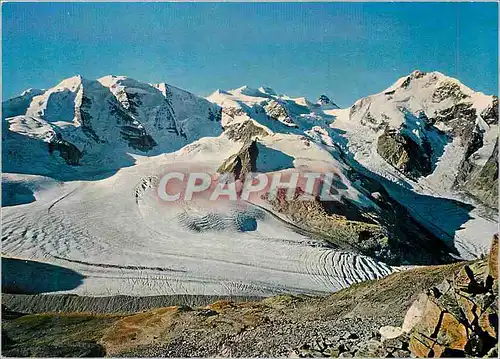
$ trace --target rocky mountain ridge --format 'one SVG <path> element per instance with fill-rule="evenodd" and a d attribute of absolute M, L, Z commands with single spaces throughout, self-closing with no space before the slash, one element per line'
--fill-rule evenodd
<path fill-rule="evenodd" d="M 152 155 L 175 150 L 203 136 L 216 135 L 221 132 L 220 119 L 220 109 L 209 102 L 187 92 L 166 84 L 149 85 L 121 76 L 108 76 L 95 80 L 87 80 L 79 75 L 65 80 L 49 90 L 30 90 L 16 98 L 3 102 L 4 145 L 7 151 L 23 152 L 18 142 L 23 140 L 33 144 L 28 147 L 48 146 L 47 154 L 51 155 L 55 150 L 70 165 L 92 166 L 106 158 L 110 162 L 109 166 L 113 167 L 112 161 L 117 157 L 122 158 L 128 153 Z M 13 166 L 12 172 L 19 171 L 20 163 L 16 163 L 15 158 L 9 158 L 8 164 Z M 50 162 L 47 156 L 41 156 L 43 160 Z M 115 167 L 124 164 L 117 160 Z M 16 140 L 9 141 L 11 133 Z M 16 137 L 20 134 L 27 137 Z"/>
<path fill-rule="evenodd" d="M 188 155 L 208 146 L 219 146 L 221 156 L 214 170 L 237 172 L 259 171 L 268 173 L 286 170 L 315 171 L 332 170 L 339 174 L 337 200 L 329 209 L 347 220 L 353 208 L 362 214 L 362 226 L 375 223 L 384 228 L 382 235 L 363 239 L 356 245 L 381 259 L 403 263 L 405 259 L 394 252 L 396 247 L 385 242 L 447 243 L 449 252 L 457 256 L 457 245 L 453 243 L 454 234 L 469 218 L 470 204 L 460 202 L 464 192 L 490 207 L 495 207 L 498 178 L 498 165 L 496 132 L 498 128 L 498 98 L 473 91 L 456 80 L 436 72 L 428 73 L 415 71 L 380 93 L 361 99 L 346 109 L 339 109 L 326 95 L 322 95 L 317 103 L 280 94 L 268 87 L 253 89 L 247 86 L 228 91 L 219 90 L 204 99 L 164 83 L 147 84 L 122 76 L 106 76 L 97 80 L 88 80 L 78 76 L 67 79 L 49 90 L 28 90 L 20 96 L 2 103 L 3 114 L 4 172 L 53 176 L 59 178 L 88 177 L 87 172 L 98 173 L 134 165 L 136 156 L 153 156 L 169 152 L 189 161 Z M 423 218 L 420 208 L 411 208 L 419 200 L 426 208 L 443 206 L 451 227 L 442 229 L 442 221 L 431 214 Z M 302 220 L 295 216 L 291 222 L 301 225 Z"/>
<path fill-rule="evenodd" d="M 212 103 L 164 83 L 150 85 L 122 76 L 106 76 L 97 80 L 88 80 L 78 76 L 64 80 L 56 86 L 47 90 L 29 89 L 18 97 L 2 102 L 6 144 L 9 133 L 21 134 L 35 140 L 53 144 L 51 149 L 64 154 L 71 165 L 79 164 L 81 159 L 96 157 L 96 153 L 114 152 L 109 149 L 120 147 L 122 152 L 135 153 L 149 156 L 161 153 L 174 151 L 204 136 L 219 136 L 228 125 L 250 120 L 266 133 L 293 133 L 329 146 L 329 150 L 344 156 L 360 158 L 361 164 L 381 175 L 386 175 L 371 158 L 362 159 L 370 148 L 375 148 L 379 161 L 383 161 L 394 168 L 389 175 L 436 188 L 426 177 L 443 178 L 444 167 L 453 174 L 446 182 L 450 189 L 465 191 L 491 207 L 496 207 L 496 196 L 498 163 L 495 159 L 498 127 L 498 97 L 475 92 L 458 81 L 437 72 L 424 73 L 417 70 L 380 93 L 359 100 L 347 109 L 339 109 L 324 93 L 315 104 L 304 98 L 292 98 L 277 93 L 270 88 L 251 89 L 247 86 L 228 91 L 217 91 L 207 98 Z M 363 138 L 357 138 L 358 131 L 365 128 L 367 132 Z"/>

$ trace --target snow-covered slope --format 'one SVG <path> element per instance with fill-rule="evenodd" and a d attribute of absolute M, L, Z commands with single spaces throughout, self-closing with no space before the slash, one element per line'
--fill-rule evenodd
<path fill-rule="evenodd" d="M 475 193 L 470 183 L 489 183 L 489 168 L 498 164 L 492 157 L 496 141 L 497 115 L 494 97 L 483 95 L 442 74 L 414 72 L 380 93 L 357 101 L 351 108 L 340 109 L 324 94 L 316 101 L 282 95 L 268 87 L 218 90 L 205 99 L 164 83 L 147 84 L 122 76 L 107 76 L 93 81 L 74 76 L 47 90 L 30 90 L 2 104 L 2 165 L 3 255 L 46 261 L 54 265 L 73 268 L 84 276 L 83 283 L 70 290 L 83 294 L 228 294 L 315 293 L 332 291 L 356 282 L 386 275 L 396 269 L 382 262 L 382 258 L 405 264 L 439 263 L 444 248 L 456 256 L 472 258 L 485 252 L 497 225 L 490 209 L 463 192 L 485 199 L 484 191 Z M 154 187 L 162 173 L 172 169 L 217 171 L 224 162 L 236 156 L 252 142 L 258 150 L 255 170 L 267 173 L 297 171 L 333 172 L 336 176 L 336 199 L 326 213 L 311 219 L 327 232 L 333 227 L 342 237 L 344 228 L 359 228 L 359 243 L 345 243 L 331 235 L 328 244 L 319 232 L 297 221 L 297 216 L 262 200 L 252 203 L 214 205 L 202 200 L 166 205 L 157 200 Z M 366 233 L 382 235 L 375 240 Z"/>
<path fill-rule="evenodd" d="M 272 133 L 271 142 L 286 133 L 318 145 L 332 157 L 328 162 L 339 161 L 335 166 L 354 169 L 382 183 L 394 198 L 411 212 L 413 217 L 444 240 L 454 240 L 462 256 L 469 257 L 486 249 L 489 239 L 496 229 L 494 210 L 484 206 L 481 201 L 494 208 L 498 184 L 495 168 L 492 175 L 482 179 L 487 195 L 481 197 L 475 187 L 466 185 L 480 173 L 484 173 L 485 163 L 499 165 L 495 159 L 498 125 L 498 99 L 472 90 L 454 79 L 437 72 L 425 73 L 416 70 L 380 93 L 360 100 L 348 109 L 325 108 L 303 98 L 292 98 L 245 87 L 228 91 L 217 91 L 207 98 L 223 107 L 222 123 L 227 132 L 234 123 L 250 120 Z M 272 102 L 280 103 L 294 127 L 277 124 L 266 110 Z M 477 207 L 464 217 L 464 206 L 452 201 L 433 201 L 437 196 L 472 203 Z M 405 157 L 410 159 L 405 166 L 398 167 L 398 161 L 405 163 Z M 398 145 L 401 139 L 406 145 Z"/>
<path fill-rule="evenodd" d="M 97 181 L 75 181 L 42 186 L 39 178 L 37 188 L 30 184 L 38 180 L 28 175 L 23 178 L 25 186 L 35 190 L 36 202 L 3 208 L 3 255 L 39 260 L 63 267 L 69 267 L 84 276 L 83 283 L 70 291 L 81 294 L 96 295 L 128 294 L 133 295 L 183 294 L 240 295 L 269 295 L 279 293 L 324 293 L 338 289 L 358 281 L 384 276 L 393 271 L 390 267 L 371 258 L 344 251 L 335 250 L 298 233 L 290 226 L 260 208 L 249 205 L 245 206 L 215 207 L 213 203 L 182 203 L 177 206 L 167 206 L 154 196 L 155 191 L 146 191 L 136 197 L 133 192 L 145 177 L 161 173 L 162 169 L 181 164 L 183 159 L 193 160 L 188 153 L 147 158 L 141 158 L 135 166 L 125 168 L 109 178 Z M 21 178 L 9 175 L 8 184 Z"/>
<path fill-rule="evenodd" d="M 437 72 L 427 73 L 416 71 L 411 74 L 398 80 L 395 84 L 378 94 L 359 100 L 350 109 L 329 111 L 336 119 L 331 126 L 336 129 L 345 131 L 348 142 L 346 150 L 369 169 L 379 173 L 400 176 L 400 171 L 388 170 L 384 169 L 386 160 L 379 153 L 377 140 L 384 131 L 394 130 L 416 144 L 422 153 L 428 153 L 429 161 L 428 171 L 419 176 L 409 176 L 403 172 L 407 180 L 412 179 L 437 194 L 443 195 L 451 191 L 457 183 L 458 172 L 462 169 L 462 163 L 466 160 L 479 167 L 483 165 L 491 155 L 496 142 L 498 129 L 498 114 L 494 111 L 498 104 L 493 96 L 488 96 L 472 90 L 454 79 Z"/>
<path fill-rule="evenodd" d="M 53 167 L 60 162 L 57 153 L 69 164 L 106 169 L 118 168 L 135 163 L 130 154 L 145 155 L 153 155 L 177 150 L 183 146 L 201 137 L 219 135 L 222 130 L 218 116 L 220 109 L 209 102 L 187 92 L 165 84 L 153 85 L 146 84 L 124 77 L 109 76 L 96 80 L 87 80 L 78 75 L 64 80 L 54 87 L 42 92 L 32 90 L 24 93 L 19 97 L 3 103 L 4 130 L 3 135 L 4 153 L 17 153 L 15 157 L 4 158 L 4 171 L 24 173 L 31 165 L 32 159 L 29 153 L 35 148 L 38 153 L 39 168 L 34 168 L 28 173 L 41 174 L 57 171 L 63 172 L 67 169 Z M 45 156 L 42 153 L 45 146 Z"/>

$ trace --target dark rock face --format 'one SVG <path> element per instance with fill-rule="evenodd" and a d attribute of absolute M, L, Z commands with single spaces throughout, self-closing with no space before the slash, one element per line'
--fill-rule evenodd
<path fill-rule="evenodd" d="M 464 190 L 488 206 L 495 208 L 498 206 L 498 140 L 488 160 L 482 167 L 478 166 L 474 163 L 474 153 L 483 146 L 484 136 L 484 132 L 477 126 L 467 125 L 460 128 L 458 133 L 461 137 L 462 143 L 467 146 L 467 150 L 463 160 L 459 168 L 455 184 L 458 189 Z M 480 117 L 489 125 L 494 125 L 498 123 L 498 99 L 495 95 L 491 105 L 481 112 Z M 466 111 L 470 116 L 475 116 L 475 112 Z M 461 115 L 465 114 L 462 110 Z"/>
<path fill-rule="evenodd" d="M 225 134 L 232 140 L 238 141 L 242 141 L 247 144 L 255 138 L 261 138 L 269 135 L 268 134 L 267 131 L 262 127 L 255 125 L 253 121 L 249 120 L 246 121 L 230 125 L 225 128 Z"/>
<path fill-rule="evenodd" d="M 494 124 L 498 124 L 499 110 L 499 103 L 498 98 L 497 96 L 493 96 L 493 101 L 491 105 L 480 113 L 481 117 L 484 121 L 490 125 Z"/>
<path fill-rule="evenodd" d="M 387 130 L 378 138 L 377 147 L 377 151 L 386 161 L 409 177 L 415 179 L 419 177 L 428 175 L 432 172 L 431 153 L 431 147 L 425 141 L 422 147 L 414 142 L 410 137 L 395 130 Z"/>
<path fill-rule="evenodd" d="M 412 80 L 421 78 L 425 76 L 427 74 L 418 70 L 415 70 L 405 79 L 401 85 L 402 88 L 407 89 L 410 85 Z"/>
<path fill-rule="evenodd" d="M 173 108 L 169 102 L 165 101 L 164 105 L 158 110 L 154 119 L 154 128 L 158 130 L 165 130 L 170 133 L 175 133 L 173 134 L 179 135 L 182 130 L 179 127 L 175 116 L 175 112 Z"/>
<path fill-rule="evenodd" d="M 209 121 L 217 122 L 221 122 L 222 118 L 222 108 L 218 108 L 215 112 L 211 109 L 209 109 L 209 112 L 208 117 Z"/>
<path fill-rule="evenodd" d="M 409 347 L 411 352 L 417 357 L 436 357 L 449 356 L 462 357 L 466 356 L 479 357 L 488 357 L 497 356 L 498 326 L 498 237 L 495 235 L 489 259 L 481 260 L 465 266 L 450 280 L 445 280 L 439 286 L 432 288 L 423 296 L 419 300 L 422 311 L 418 321 L 411 331 Z"/>
<path fill-rule="evenodd" d="M 484 131 L 469 122 L 459 127 L 454 128 L 461 140 L 461 142 L 466 148 L 466 152 L 458 170 L 455 182 L 455 187 L 467 192 L 485 204 L 492 207 L 496 208 L 498 204 L 498 140 L 487 162 L 482 166 L 478 166 L 474 161 L 474 153 L 483 147 L 484 143 Z M 488 117 L 495 115 L 494 112 L 495 105 L 485 114 L 483 113 L 491 124 L 498 120 Z"/>
<path fill-rule="evenodd" d="M 359 181 L 366 191 L 366 195 L 380 206 L 379 211 L 362 209 L 346 200 L 340 201 L 322 201 L 318 198 L 313 198 L 309 200 L 299 200 L 298 198 L 303 192 L 302 188 L 297 189 L 293 199 L 286 199 L 286 189 L 279 189 L 276 198 L 272 199 L 268 196 L 264 196 L 276 212 L 286 215 L 294 225 L 316 235 L 337 248 L 354 251 L 375 258 L 391 265 L 412 264 L 434 264 L 449 263 L 453 261 L 452 257 L 447 253 L 454 250 L 446 246 L 446 244 L 417 222 L 413 218 L 404 207 L 392 199 L 380 183 L 354 172 L 350 177 L 353 182 Z"/>
<path fill-rule="evenodd" d="M 287 110 L 283 104 L 278 102 L 272 99 L 264 108 L 265 112 L 269 118 L 283 123 L 288 126 L 297 127 L 297 126 L 293 121 Z"/>
<path fill-rule="evenodd" d="M 224 107 L 221 112 L 233 118 L 236 116 L 240 116 L 245 114 L 245 112 L 242 108 L 230 107 Z"/>
<path fill-rule="evenodd" d="M 382 251 L 376 253 L 376 258 L 379 258 L 385 262 L 393 265 L 408 264 L 415 264 L 424 265 L 450 263 L 454 261 L 449 253 L 457 254 L 456 249 L 446 245 L 444 241 L 440 239 L 416 220 L 403 205 L 393 199 L 381 183 L 374 179 L 363 176 L 358 173 L 354 173 L 350 175 L 352 181 L 359 181 L 366 196 L 376 203 L 379 207 L 379 211 L 370 213 L 370 216 L 376 220 L 377 224 L 383 228 L 388 239 L 386 244 Z"/>
<path fill-rule="evenodd" d="M 120 132 L 123 139 L 127 141 L 129 146 L 135 149 L 145 152 L 150 150 L 157 145 L 152 137 L 146 133 L 144 129 L 126 125 L 121 127 Z"/>
<path fill-rule="evenodd" d="M 143 103 L 139 94 L 131 92 L 128 92 L 124 89 L 123 89 L 117 93 L 116 96 L 121 99 L 121 103 L 124 108 L 129 111 L 134 115 L 137 116 L 138 114 L 138 107 L 142 105 L 142 103 Z"/>
<path fill-rule="evenodd" d="M 75 118 L 76 122 L 80 123 L 81 127 L 85 134 L 95 141 L 97 143 L 102 143 L 103 141 L 99 137 L 95 131 L 92 126 L 92 116 L 90 115 L 90 111 L 92 106 L 92 102 L 90 98 L 86 96 L 83 88 L 79 91 L 82 91 L 82 96 L 80 105 L 75 107 Z"/>
<path fill-rule="evenodd" d="M 341 108 L 338 105 L 331 101 L 329 97 L 328 97 L 324 94 L 322 94 L 319 98 L 317 102 L 318 105 L 323 106 L 339 109 L 337 108 Z"/>
<path fill-rule="evenodd" d="M 111 113 L 115 115 L 121 126 L 120 129 L 120 134 L 123 140 L 127 141 L 128 145 L 133 148 L 141 151 L 146 152 L 150 150 L 157 145 L 153 138 L 149 135 L 143 127 L 129 115 L 116 104 L 111 103 Z"/>
<path fill-rule="evenodd" d="M 468 97 L 461 91 L 460 87 L 457 83 L 451 82 L 446 82 L 436 89 L 432 96 L 432 100 L 435 104 L 441 102 L 446 99 L 452 98 L 456 102 L 457 102 Z"/>
<path fill-rule="evenodd" d="M 499 170 L 498 165 L 498 140 L 492 154 L 484 166 L 470 176 L 465 175 L 465 181 L 461 186 L 468 192 L 484 203 L 495 208 L 498 206 L 498 174 Z M 471 172 L 471 170 L 467 171 L 463 171 L 467 174 Z M 469 163 L 463 162 L 467 165 Z"/>
<path fill-rule="evenodd" d="M 162 130 L 179 135 L 180 131 L 178 127 L 177 121 L 174 110 L 168 98 L 172 96 L 166 88 L 165 100 L 154 116 L 153 127 L 158 130 Z M 118 100 L 122 108 L 124 109 L 128 116 L 134 119 L 140 118 L 140 107 L 144 104 L 144 100 L 141 94 L 127 90 L 127 88 L 124 88 L 116 93 L 115 96 Z M 141 148 L 131 147 L 141 150 Z"/>
<path fill-rule="evenodd" d="M 453 137 L 460 137 L 462 145 L 467 146 L 472 136 L 473 131 L 475 127 L 476 117 L 476 110 L 473 108 L 471 103 L 459 103 L 451 107 L 441 111 L 434 117 L 429 119 L 431 125 L 437 125 L 441 123 L 452 129 L 447 133 Z"/>
<path fill-rule="evenodd" d="M 224 161 L 217 171 L 219 173 L 232 173 L 236 179 L 241 179 L 245 177 L 248 173 L 257 171 L 256 162 L 258 154 L 258 149 L 256 140 L 244 145 L 241 150 Z"/>
<path fill-rule="evenodd" d="M 78 165 L 81 158 L 83 154 L 77 147 L 59 137 L 55 137 L 48 145 L 49 149 L 49 154 L 53 154 L 53 151 L 58 151 L 61 158 L 65 160 L 67 164 L 75 166 Z"/>

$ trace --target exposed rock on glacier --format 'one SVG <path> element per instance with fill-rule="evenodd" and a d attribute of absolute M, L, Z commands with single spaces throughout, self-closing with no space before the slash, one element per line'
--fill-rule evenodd
<path fill-rule="evenodd" d="M 267 115 L 272 119 L 280 122 L 287 126 L 298 127 L 293 121 L 284 105 L 278 101 L 272 99 L 269 103 L 264 106 L 264 109 Z"/>
<path fill-rule="evenodd" d="M 239 152 L 231 156 L 227 159 L 224 162 L 217 170 L 218 173 L 229 173 L 233 174 L 235 179 L 240 179 L 245 177 L 249 173 L 257 171 L 257 158 L 259 151 L 257 146 L 257 142 L 254 140 L 249 143 L 247 143 L 243 146 Z"/>
<path fill-rule="evenodd" d="M 321 106 L 324 109 L 339 109 L 340 107 L 333 102 L 324 94 L 322 94 L 319 98 L 317 102 L 317 105 Z"/>

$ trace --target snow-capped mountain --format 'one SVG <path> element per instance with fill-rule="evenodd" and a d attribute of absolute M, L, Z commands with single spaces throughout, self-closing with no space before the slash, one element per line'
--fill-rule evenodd
<path fill-rule="evenodd" d="M 248 117 L 272 131 L 301 133 L 340 152 L 344 157 L 351 157 L 370 170 L 394 181 L 404 181 L 418 191 L 445 195 L 459 189 L 466 191 L 495 208 L 496 206 L 495 178 L 485 178 L 487 174 L 481 174 L 485 165 L 491 163 L 496 151 L 498 124 L 498 99 L 472 90 L 454 79 L 437 72 L 425 73 L 416 70 L 380 93 L 356 101 L 350 108 L 340 109 L 323 94 L 316 105 L 304 98 L 291 98 L 245 87 L 229 91 L 218 91 L 207 98 L 223 107 L 222 124 L 226 127 L 229 123 Z M 276 121 L 296 129 L 283 129 Z M 481 181 L 482 186 L 472 184 Z M 230 116 L 239 111 L 239 116 Z"/>
<path fill-rule="evenodd" d="M 105 295 L 98 281 L 91 279 L 95 263 L 105 263 L 113 293 L 151 293 L 150 275 L 162 284 L 162 293 L 211 293 L 266 294 L 280 292 L 327 292 L 358 281 L 383 276 L 398 268 L 390 265 L 444 263 L 456 257 L 473 258 L 485 252 L 497 224 L 490 216 L 496 203 L 498 163 L 497 150 L 498 98 L 475 92 L 454 79 L 436 72 L 426 74 L 416 70 L 380 93 L 362 99 L 342 110 L 324 94 L 315 102 L 302 97 L 293 98 L 265 86 L 255 89 L 245 86 L 232 90 L 218 90 L 205 99 L 164 83 L 150 85 L 123 76 L 107 76 L 94 81 L 74 76 L 47 90 L 28 90 L 18 97 L 3 102 L 3 205 L 5 232 L 4 252 L 10 255 L 48 260 L 89 274 L 82 290 Z M 299 171 L 331 172 L 335 174 L 335 201 L 328 203 L 260 199 L 255 202 L 221 208 L 205 203 L 181 203 L 176 207 L 162 205 L 152 193 L 160 175 L 168 169 L 183 166 L 214 172 L 234 172 L 238 177 L 250 170 L 265 173 Z M 134 266 L 144 268 L 144 263 L 151 264 L 145 277 L 129 269 Z M 116 268 L 127 269 L 127 279 L 118 280 Z"/>
<path fill-rule="evenodd" d="M 220 134 L 222 130 L 220 123 L 220 109 L 208 101 L 166 84 L 149 85 L 125 77 L 107 76 L 94 81 L 75 76 L 64 80 L 54 87 L 47 90 L 29 90 L 18 97 L 4 102 L 2 108 L 5 129 L 3 138 L 5 154 L 15 152 L 17 156 L 4 158 L 4 171 L 16 172 L 25 170 L 25 161 L 30 161 L 30 155 L 23 152 L 35 149 L 51 154 L 52 159 L 40 154 L 39 160 L 48 162 L 43 165 L 53 167 L 58 160 L 52 153 L 59 153 L 61 158 L 69 165 L 95 166 L 104 163 L 110 167 L 120 167 L 127 163 L 128 154 L 151 155 L 174 151 L 201 137 Z"/>
<path fill-rule="evenodd" d="M 322 94 L 319 98 L 317 102 L 317 104 L 323 108 L 324 109 L 339 109 L 340 107 L 333 102 L 324 94 Z"/>
<path fill-rule="evenodd" d="M 348 110 L 341 110 L 331 113 L 338 117 L 331 126 L 341 130 L 345 130 L 349 149 L 362 164 L 383 175 L 389 171 L 382 169 L 384 160 L 400 173 L 391 173 L 395 177 L 401 175 L 420 184 L 412 186 L 418 190 L 419 185 L 441 195 L 456 189 L 463 189 L 492 206 L 497 207 L 495 177 L 486 178 L 481 172 L 488 160 L 495 155 L 498 129 L 498 98 L 474 91 L 454 79 L 437 72 L 427 73 L 415 71 L 408 76 L 399 79 L 395 84 L 378 94 L 359 100 Z M 478 176 L 482 178 L 485 187 L 481 188 L 479 183 L 471 186 L 471 181 L 478 180 Z"/>
<path fill-rule="evenodd" d="M 304 98 L 291 98 L 284 95 L 271 95 L 260 90 L 252 90 L 247 87 L 226 91 L 217 91 L 207 98 L 223 107 L 222 123 L 227 132 L 237 125 L 248 130 L 249 126 L 242 125 L 246 120 L 272 134 L 270 142 L 284 133 L 305 139 L 319 146 L 331 156 L 349 168 L 346 173 L 356 172 L 382 183 L 392 198 L 409 210 L 413 217 L 443 239 L 458 236 L 456 242 L 474 242 L 482 228 L 488 228 L 486 238 L 493 232 L 493 222 L 484 227 L 479 219 L 467 221 L 468 225 L 461 229 L 449 218 L 443 221 L 442 213 L 452 213 L 456 209 L 429 203 L 429 198 L 440 197 L 475 203 L 482 207 L 478 201 L 496 209 L 498 181 L 497 141 L 498 121 L 498 99 L 472 90 L 454 79 L 437 72 L 425 73 L 414 71 L 380 93 L 362 99 L 345 109 L 325 109 Z M 286 124 L 280 123 L 273 114 L 266 111 L 275 102 L 279 103 L 288 119 Z M 469 214 L 476 218 L 483 215 L 474 210 Z M 462 251 L 471 253 L 477 250 L 469 248 Z M 301 151 L 296 151 L 299 158 Z"/>

